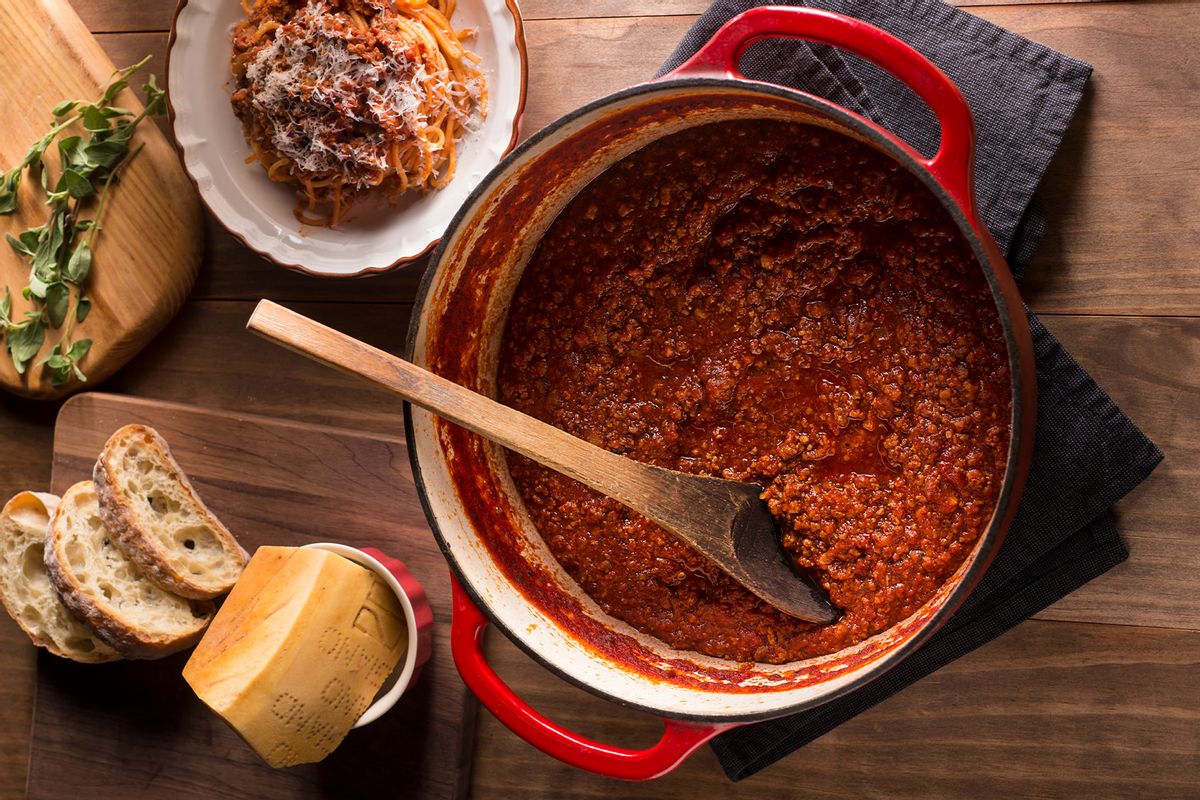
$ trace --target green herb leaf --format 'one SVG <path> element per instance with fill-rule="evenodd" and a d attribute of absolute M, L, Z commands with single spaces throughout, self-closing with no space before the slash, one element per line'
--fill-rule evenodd
<path fill-rule="evenodd" d="M 72 376 L 84 383 L 87 379 L 77 363 L 85 357 L 91 345 L 91 340 L 85 339 L 74 343 L 65 354 L 53 352 L 41 361 L 48 367 L 52 381 L 57 386 L 70 380 Z"/>
<path fill-rule="evenodd" d="M 57 127 L 49 132 L 34 143 L 27 151 L 20 165 L 21 168 L 30 167 L 40 162 L 50 144 L 59 131 Z"/>
<path fill-rule="evenodd" d="M 88 161 L 83 140 L 78 136 L 71 136 L 60 140 L 58 144 L 61 165 L 64 170 L 72 169 L 85 176 L 92 167 Z"/>
<path fill-rule="evenodd" d="M 110 124 L 108 119 L 100 108 L 94 105 L 89 105 L 82 109 L 82 116 L 84 129 L 90 132 L 98 132 L 110 130 Z"/>
<path fill-rule="evenodd" d="M 109 84 L 102 96 L 98 104 L 106 106 L 110 104 L 120 92 L 124 90 L 128 85 L 128 81 L 124 76 Z"/>
<path fill-rule="evenodd" d="M 89 351 L 93 341 L 89 339 L 81 339 L 72 344 L 66 355 L 71 361 L 76 362 L 81 361 Z"/>
<path fill-rule="evenodd" d="M 70 290 L 67 284 L 63 282 L 56 282 L 48 285 L 45 297 L 45 307 L 51 327 L 60 328 L 66 319 L 70 303 Z"/>
<path fill-rule="evenodd" d="M 48 283 L 35 273 L 31 271 L 28 285 L 23 291 L 23 296 L 27 299 L 36 298 L 39 300 L 44 300 L 48 287 Z"/>
<path fill-rule="evenodd" d="M 31 320 L 12 330 L 11 328 L 6 342 L 16 370 L 20 374 L 24 374 L 27 364 L 40 351 L 45 339 L 45 325 L 39 320 Z"/>
<path fill-rule="evenodd" d="M 73 365 L 71 361 L 65 356 L 55 351 L 44 358 L 38 363 L 45 365 L 50 376 L 53 385 L 58 386 L 67 382 L 71 377 Z"/>
<path fill-rule="evenodd" d="M 98 141 L 94 139 L 84 147 L 84 154 L 89 164 L 98 167 L 111 168 L 121 160 L 128 150 L 128 138 L 123 141 L 103 140 Z"/>
<path fill-rule="evenodd" d="M 105 137 L 105 141 L 110 143 L 123 144 L 127 147 L 133 136 L 136 127 L 132 120 L 121 120 L 115 126 L 109 135 Z"/>
<path fill-rule="evenodd" d="M 0 322 L 7 328 L 12 325 L 11 320 L 12 306 L 11 291 L 5 286 L 4 298 L 0 302 Z"/>
<path fill-rule="evenodd" d="M 94 225 L 94 219 L 86 219 L 84 220 L 80 220 L 75 223 L 75 231 L 78 233 L 82 233 L 92 229 Z"/>
<path fill-rule="evenodd" d="M 14 251 L 23 256 L 28 257 L 33 256 L 33 251 L 26 246 L 24 242 L 10 234 L 6 234 L 6 239 Z"/>
<path fill-rule="evenodd" d="M 17 192 L 20 181 L 22 167 L 19 166 L 11 172 L 6 174 L 0 184 L 0 214 L 8 214 L 14 212 L 17 206 Z"/>
<path fill-rule="evenodd" d="M 166 109 L 165 98 L 166 92 L 157 85 L 155 74 L 150 74 L 147 79 L 144 89 L 146 97 L 145 114 L 148 116 L 156 115 L 164 113 Z"/>
<path fill-rule="evenodd" d="M 73 162 L 72 157 L 78 152 L 82 142 L 82 136 L 74 135 L 59 140 L 57 145 L 60 156 L 60 162 L 64 168 L 71 166 Z"/>
<path fill-rule="evenodd" d="M 108 106 L 101 108 L 101 113 L 107 118 L 111 118 L 125 116 L 132 116 L 133 112 L 129 109 L 120 107 Z"/>
<path fill-rule="evenodd" d="M 84 282 L 90 270 L 92 262 L 92 252 L 88 241 L 84 238 L 72 253 L 66 267 L 65 278 L 79 286 Z"/>
<path fill-rule="evenodd" d="M 34 250 L 44 235 L 47 235 L 47 225 L 29 228 L 20 234 L 18 238 L 28 247 Z"/>
<path fill-rule="evenodd" d="M 66 189 L 71 197 L 78 199 L 89 197 L 95 194 L 95 188 L 91 182 L 76 170 L 70 169 L 63 173 L 62 180 Z"/>
<path fill-rule="evenodd" d="M 39 243 L 31 261 L 31 288 L 36 296 L 45 297 L 45 285 L 55 281 L 61 246 L 63 245 L 65 216 L 61 210 L 56 210 L 52 215 L 44 234 L 39 237 Z M 33 283 L 35 277 L 42 284 L 40 293 Z"/>
<path fill-rule="evenodd" d="M 56 105 L 52 110 L 52 114 L 56 117 L 61 117 L 73 110 L 79 105 L 79 101 L 75 100 L 65 100 Z"/>
<path fill-rule="evenodd" d="M 76 308 L 76 323 L 82 323 L 86 319 L 91 309 L 92 303 L 89 297 L 83 296 L 81 295 L 78 300 Z"/>
<path fill-rule="evenodd" d="M 28 229 L 22 232 L 14 239 L 11 234 L 7 235 L 8 242 L 16 252 L 27 257 L 31 257 L 35 252 L 38 246 L 41 237 L 45 230 L 45 226 Z"/>

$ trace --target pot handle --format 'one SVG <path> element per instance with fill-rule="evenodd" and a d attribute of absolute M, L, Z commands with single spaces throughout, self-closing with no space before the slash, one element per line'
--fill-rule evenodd
<path fill-rule="evenodd" d="M 973 220 L 977 219 L 973 182 L 975 138 L 973 120 L 969 107 L 956 85 L 937 67 L 918 51 L 884 30 L 857 19 L 822 10 L 798 7 L 762 6 L 747 11 L 731 19 L 690 59 L 663 77 L 667 79 L 706 76 L 747 80 L 738 67 L 741 56 L 750 45 L 765 38 L 796 38 L 828 45 L 857 55 L 884 69 L 907 85 L 934 111 L 941 128 L 941 141 L 938 152 L 930 160 L 914 154 Z"/>
<path fill-rule="evenodd" d="M 671 771 L 696 749 L 719 733 L 737 725 L 730 723 L 693 723 L 664 719 L 664 733 L 657 743 L 644 750 L 631 750 L 603 744 L 583 737 L 557 724 L 540 714 L 520 698 L 500 678 L 486 661 L 482 648 L 482 637 L 488 622 L 452 574 L 453 610 L 451 638 L 453 658 L 464 681 L 489 711 L 517 735 L 549 755 L 573 766 L 609 777 L 635 781 L 656 778 Z"/>

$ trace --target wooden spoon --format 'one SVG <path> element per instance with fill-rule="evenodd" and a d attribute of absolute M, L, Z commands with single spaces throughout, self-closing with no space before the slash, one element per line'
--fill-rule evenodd
<path fill-rule="evenodd" d="M 666 528 L 706 556 L 754 594 L 785 613 L 809 622 L 830 623 L 841 614 L 817 585 L 795 569 L 782 550 L 776 526 L 757 485 L 683 473 L 645 464 L 615 454 L 419 367 L 266 300 L 259 302 L 246 328 L 309 358 L 383 385 L 413 403 L 607 495 Z"/>

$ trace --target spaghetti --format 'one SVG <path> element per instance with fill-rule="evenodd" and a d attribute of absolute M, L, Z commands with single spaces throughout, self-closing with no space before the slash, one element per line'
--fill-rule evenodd
<path fill-rule="evenodd" d="M 361 192 L 378 187 L 393 194 L 443 187 L 455 173 L 458 139 L 486 113 L 487 89 L 475 55 L 461 44 L 473 31 L 454 31 L 449 22 L 456 0 L 242 0 L 247 18 L 234 30 L 232 67 L 237 86 L 231 98 L 253 152 L 246 162 L 260 161 L 272 180 L 291 183 L 299 190 L 295 216 L 306 224 L 336 226 Z"/>

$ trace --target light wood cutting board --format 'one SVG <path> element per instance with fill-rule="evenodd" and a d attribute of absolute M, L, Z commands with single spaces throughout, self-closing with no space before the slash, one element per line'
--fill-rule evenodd
<path fill-rule="evenodd" d="M 95 384 L 107 378 L 149 342 L 177 312 L 188 295 L 198 271 L 203 244 L 200 206 L 195 192 L 170 143 L 150 119 L 140 124 L 132 146 L 145 145 L 111 190 L 86 289 L 93 302 L 89 317 L 76 330 L 74 339 L 91 338 L 94 343 L 82 366 L 90 381 L 85 385 L 75 382 L 54 388 L 42 368 L 31 365 L 23 377 L 17 374 L 5 349 L 0 349 L 0 387 L 28 397 L 48 399 Z M 115 67 L 66 0 L 0 0 L 0 96 L 5 103 L 0 131 L 0 168 L 6 170 L 21 160 L 30 145 L 48 130 L 53 106 L 67 98 L 95 99 Z M 40 185 L 24 176 L 17 213 L 0 217 L 0 237 L 45 223 L 46 209 Z M 19 294 L 28 281 L 29 263 L 0 241 L 0 297 L 6 284 L 13 290 L 16 317 L 28 307 Z M 132 87 L 117 98 L 116 105 L 140 111 L 141 88 L 146 76 L 144 69 L 131 78 Z M 57 331 L 49 331 L 40 359 L 58 339 Z M 57 168 L 57 149 L 50 149 L 46 162 Z M 159 75 L 159 86 L 165 85 L 165 76 Z"/>
<path fill-rule="evenodd" d="M 318 764 L 273 771 L 195 696 L 180 675 L 187 653 L 162 660 L 83 665 L 39 653 L 27 792 L 27 800 L 128 800 L 288 800 L 390 797 L 414 800 L 465 798 L 476 705 L 453 666 L 449 644 L 450 608 L 449 570 L 426 523 L 412 482 L 405 442 L 328 428 L 99 393 L 84 393 L 65 402 L 56 426 L 52 486 L 57 494 L 89 474 L 107 436 L 125 423 L 140 422 L 155 427 L 165 438 L 204 500 L 251 553 L 262 544 L 299 545 L 322 540 L 376 548 L 405 562 L 426 590 L 435 618 L 433 653 L 414 687 L 381 719 L 353 732 L 330 757 Z"/>

